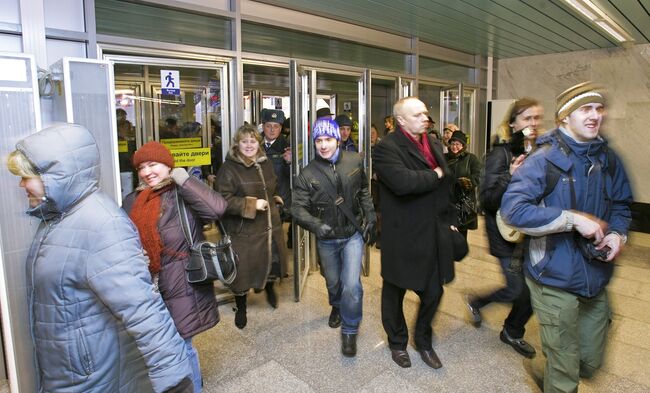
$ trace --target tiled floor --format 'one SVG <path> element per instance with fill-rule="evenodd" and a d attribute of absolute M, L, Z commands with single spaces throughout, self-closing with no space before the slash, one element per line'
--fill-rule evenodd
<path fill-rule="evenodd" d="M 465 292 L 492 288 L 502 283 L 499 265 L 487 252 L 485 236 L 481 230 L 470 233 L 471 254 L 456 266 L 456 280 L 447 287 L 440 309 L 434 321 L 434 346 L 444 365 L 439 371 L 425 366 L 413 348 L 409 346 L 413 367 L 403 370 L 391 361 L 380 319 L 380 302 L 379 251 L 373 248 L 371 252 L 371 275 L 362 279 L 364 287 L 364 315 L 358 345 L 358 356 L 353 359 L 344 358 L 340 353 L 339 331 L 326 326 L 329 309 L 323 277 L 316 272 L 309 277 L 304 297 L 300 303 L 293 302 L 292 280 L 287 280 L 280 286 L 281 306 L 275 311 L 268 306 L 263 293 L 249 296 L 248 326 L 241 331 L 234 326 L 231 305 L 225 305 L 220 308 L 222 320 L 217 327 L 197 337 L 196 344 L 199 349 L 205 381 L 204 391 L 221 393 L 259 391 L 274 392 L 536 392 L 537 388 L 522 366 L 523 358 L 499 340 L 498 334 L 508 309 L 505 305 L 492 305 L 483 310 L 485 320 L 480 330 L 468 325 L 466 310 L 462 299 Z M 581 383 L 580 392 L 650 392 L 650 379 L 646 366 L 650 361 L 650 285 L 650 268 L 647 257 L 650 246 L 647 236 L 637 235 L 618 264 L 616 277 L 610 286 L 614 311 L 614 319 L 606 363 L 602 370 L 594 379 Z M 418 298 L 408 292 L 405 302 L 407 320 L 412 327 Z M 533 318 L 529 324 L 526 338 L 540 351 L 537 321 Z"/>
<path fill-rule="evenodd" d="M 434 370 L 425 366 L 413 348 L 409 346 L 413 367 L 403 370 L 391 361 L 380 319 L 380 303 L 379 250 L 371 249 L 371 274 L 362 279 L 364 287 L 364 317 L 359 338 L 357 358 L 344 358 L 340 353 L 339 331 L 326 326 L 329 311 L 324 280 L 317 272 L 309 277 L 303 300 L 297 303 L 293 301 L 293 283 L 291 279 L 285 280 L 280 287 L 280 307 L 274 311 L 266 302 L 264 293 L 249 295 L 248 325 L 241 331 L 233 324 L 234 314 L 230 304 L 220 306 L 222 320 L 216 327 L 196 337 L 195 342 L 199 350 L 204 380 L 204 392 L 222 393 L 259 391 L 266 392 L 451 392 L 537 392 L 537 388 L 522 366 L 523 358 L 499 340 L 498 334 L 508 309 L 506 305 L 491 305 L 483 310 L 484 322 L 480 330 L 468 325 L 463 296 L 468 291 L 488 290 L 502 283 L 500 268 L 487 251 L 487 241 L 482 230 L 470 232 L 470 255 L 456 266 L 456 279 L 445 288 L 445 294 L 434 322 L 434 346 L 443 363 L 443 368 Z M 650 375 L 647 371 L 650 357 L 650 235 L 633 234 L 623 257 L 618 260 L 615 277 L 609 287 L 614 314 L 607 356 L 604 367 L 594 379 L 581 382 L 580 392 L 650 392 Z M 418 298 L 408 292 L 404 306 L 407 319 L 412 327 Z M 533 318 L 529 324 L 526 338 L 540 351 L 537 320 Z M 8 391 L 6 384 L 0 383 L 0 393 Z"/>

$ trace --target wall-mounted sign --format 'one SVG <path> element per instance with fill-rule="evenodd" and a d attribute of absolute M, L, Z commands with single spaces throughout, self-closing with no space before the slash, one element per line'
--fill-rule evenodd
<path fill-rule="evenodd" d="M 178 70 L 161 70 L 160 73 L 162 95 L 180 95 L 180 79 Z"/>
<path fill-rule="evenodd" d="M 211 155 L 210 148 L 196 148 L 192 149 L 170 149 L 174 159 L 175 166 L 180 167 L 196 166 L 207 165 L 211 165 Z"/>

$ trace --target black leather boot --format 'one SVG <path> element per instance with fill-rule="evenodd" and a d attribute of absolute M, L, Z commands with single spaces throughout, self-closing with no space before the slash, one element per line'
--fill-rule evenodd
<path fill-rule="evenodd" d="M 357 334 L 341 334 L 341 346 L 342 354 L 347 357 L 354 357 L 357 351 L 357 347 L 356 342 Z"/>
<path fill-rule="evenodd" d="M 270 306 L 274 308 L 274 309 L 278 307 L 278 301 L 276 293 L 274 289 L 274 282 L 272 281 L 268 281 L 270 282 L 267 282 L 265 287 L 266 297 L 268 302 Z"/>
<path fill-rule="evenodd" d="M 236 307 L 235 320 L 235 324 L 237 328 L 242 329 L 246 326 L 247 322 L 246 307 L 247 299 L 246 294 L 238 296 L 235 296 Z"/>

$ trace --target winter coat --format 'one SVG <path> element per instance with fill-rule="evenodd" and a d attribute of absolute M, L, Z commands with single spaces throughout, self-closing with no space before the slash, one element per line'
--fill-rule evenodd
<path fill-rule="evenodd" d="M 177 206 L 177 193 L 184 201 L 188 214 L 189 227 L 193 242 L 204 240 L 203 225 L 219 218 L 226 209 L 226 200 L 194 176 L 188 176 L 181 186 L 176 185 L 161 194 L 161 211 L 158 223 L 158 228 L 164 249 L 161 256 L 161 267 L 158 284 L 160 292 L 182 338 L 190 338 L 216 325 L 220 321 L 213 285 L 198 285 L 187 283 L 185 267 L 189 259 L 190 247 L 184 235 Z M 139 191 L 135 190 L 124 199 L 123 208 L 130 213 Z"/>
<path fill-rule="evenodd" d="M 442 151 L 442 144 L 431 136 L 427 136 L 433 155 L 446 176 L 440 177 L 430 168 L 427 161 L 414 144 L 399 129 L 389 134 L 373 149 L 373 162 L 380 186 L 380 209 L 382 213 L 381 254 L 382 278 L 387 281 L 401 288 L 417 290 L 424 290 L 431 280 L 441 285 L 454 279 L 453 251 L 450 243 L 449 225 L 455 222 L 455 209 L 450 201 L 452 179 Z"/>
<path fill-rule="evenodd" d="M 559 129 L 548 133 L 537 139 L 537 145 L 546 145 L 533 153 L 515 173 L 502 200 L 501 211 L 505 221 L 530 235 L 525 259 L 526 275 L 542 284 L 562 289 L 580 296 L 591 297 L 598 295 L 611 279 L 614 264 L 585 258 L 576 245 L 571 223 L 567 211 L 573 209 L 590 214 L 608 223 L 608 230 L 626 235 L 631 219 L 630 205 L 633 199 L 630 184 L 621 161 L 614 155 L 617 164 L 608 163 L 607 142 L 601 138 L 585 143 L 577 143 Z M 561 169 L 562 175 L 551 192 L 542 200 L 546 186 L 546 175 L 548 165 L 554 165 Z M 570 176 L 573 180 L 577 205 L 572 207 Z M 609 165 L 617 165 L 613 177 L 608 172 Z"/>
<path fill-rule="evenodd" d="M 35 167 L 44 184 L 46 201 L 27 212 L 42 220 L 27 258 L 27 291 L 31 333 L 34 343 L 39 392 L 163 392 L 191 375 L 184 343 L 179 335 L 159 294 L 155 293 L 137 232 L 129 218 L 108 195 L 98 189 L 100 173 L 99 152 L 92 135 L 80 125 L 62 124 L 47 128 L 18 142 L 17 147 Z"/>
<path fill-rule="evenodd" d="M 291 172 L 291 164 L 286 162 L 284 159 L 284 153 L 286 149 L 290 148 L 290 144 L 284 136 L 279 136 L 265 151 L 267 158 L 271 161 L 277 181 L 277 193 L 282 199 L 284 204 L 280 209 L 281 216 L 283 219 L 290 220 L 289 211 L 291 204 L 291 199 L 292 195 L 290 182 Z"/>
<path fill-rule="evenodd" d="M 280 266 L 280 277 L 284 276 L 286 272 L 287 251 L 277 204 L 282 201 L 277 192 L 277 180 L 271 163 L 264 154 L 258 158 L 256 163 L 244 163 L 242 159 L 231 151 L 218 173 L 216 184 L 218 191 L 228 200 L 228 207 L 222 221 L 232 241 L 233 248 L 239 256 L 237 277 L 230 287 L 234 294 L 241 293 L 251 289 L 262 289 L 265 285 L 272 265 L 272 242 L 277 246 Z M 269 202 L 269 208 L 264 211 L 256 211 L 256 199 L 263 199 Z"/>
<path fill-rule="evenodd" d="M 509 142 L 502 144 L 495 144 L 490 152 L 486 154 L 484 173 L 480 186 L 480 196 L 481 206 L 485 214 L 484 218 L 489 245 L 490 250 L 490 254 L 498 258 L 507 257 L 511 257 L 515 249 L 515 243 L 509 242 L 502 237 L 498 229 L 496 222 L 496 212 L 500 207 L 502 197 L 506 190 L 511 179 L 509 171 L 510 166 L 513 156 Z"/>
<path fill-rule="evenodd" d="M 477 229 L 476 192 L 476 190 L 479 185 L 481 174 L 481 170 L 482 166 L 480 160 L 473 154 L 463 150 L 456 156 L 450 152 L 446 154 L 447 163 L 452 177 L 454 181 L 452 185 L 452 203 L 456 204 L 464 196 L 468 197 L 474 210 L 465 223 L 459 222 L 459 229 Z M 461 177 L 469 178 L 471 182 L 471 189 L 466 189 L 462 187 L 458 180 Z"/>
<path fill-rule="evenodd" d="M 301 172 L 296 181 L 294 189 L 295 196 L 292 208 L 292 215 L 298 224 L 311 232 L 316 232 L 321 225 L 326 224 L 332 228 L 331 234 L 324 238 L 350 238 L 364 222 L 376 223 L 376 217 L 368 187 L 368 181 L 363 166 L 363 161 L 358 154 L 339 150 L 338 160 L 333 164 L 317 155 Z M 343 202 L 356 219 L 356 225 L 349 220 L 324 189 L 326 187 L 332 190 L 335 195 L 343 196 Z M 323 176 L 329 180 L 327 184 L 320 184 Z M 340 192 L 334 187 L 340 180 Z"/>

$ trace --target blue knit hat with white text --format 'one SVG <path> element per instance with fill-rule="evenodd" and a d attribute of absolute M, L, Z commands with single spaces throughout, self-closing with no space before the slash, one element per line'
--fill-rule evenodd
<path fill-rule="evenodd" d="M 323 118 L 316 121 L 313 128 L 312 132 L 312 136 L 315 141 L 319 137 L 325 136 L 333 138 L 339 141 L 341 137 L 338 124 L 332 119 Z"/>

